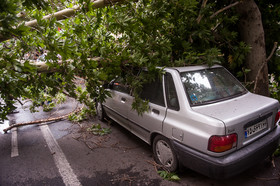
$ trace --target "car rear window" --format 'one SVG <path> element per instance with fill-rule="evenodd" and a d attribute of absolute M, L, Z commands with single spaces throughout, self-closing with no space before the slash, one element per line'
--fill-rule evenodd
<path fill-rule="evenodd" d="M 186 91 L 187 96 L 190 101 L 191 105 L 198 105 L 210 103 L 219 101 L 237 96 L 243 94 L 247 91 L 238 80 L 235 79 L 228 71 L 223 68 L 210 68 L 206 69 L 197 71 L 183 72 L 181 74 L 181 79 Z"/>

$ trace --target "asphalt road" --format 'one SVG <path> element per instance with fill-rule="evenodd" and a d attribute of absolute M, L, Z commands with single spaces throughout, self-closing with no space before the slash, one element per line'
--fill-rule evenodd
<path fill-rule="evenodd" d="M 269 186 L 280 186 L 280 158 L 274 159 L 275 167 L 273 167 L 270 160 L 259 162 L 256 166 L 233 178 L 225 180 L 217 180 L 211 179 L 190 170 L 183 168 L 177 175 L 182 179 L 178 182 L 173 182 L 162 179 L 157 173 L 153 163 L 151 147 L 115 123 L 107 122 L 102 123 L 94 118 L 80 123 L 73 123 L 66 120 L 45 124 L 39 124 L 21 127 L 10 131 L 6 134 L 1 133 L 4 128 L 9 124 L 25 122 L 60 116 L 71 112 L 76 108 L 77 104 L 74 100 L 68 99 L 67 103 L 58 106 L 50 112 L 44 112 L 41 110 L 35 113 L 30 113 L 28 109 L 28 103 L 23 106 L 18 108 L 19 113 L 9 115 L 9 122 L 5 122 L 6 126 L 0 125 L 0 186 L 21 185 L 81 185 L 85 186 L 104 185 L 169 185 L 194 185 L 199 186 L 208 185 L 217 186 L 224 185 Z M 105 128 L 111 128 L 111 134 L 100 136 L 93 135 L 88 129 L 94 124 L 100 124 Z"/>

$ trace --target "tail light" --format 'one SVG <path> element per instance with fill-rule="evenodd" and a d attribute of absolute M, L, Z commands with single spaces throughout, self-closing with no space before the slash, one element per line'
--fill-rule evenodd
<path fill-rule="evenodd" d="M 280 110 L 276 113 L 275 120 L 275 125 L 276 125 L 280 118 Z"/>
<path fill-rule="evenodd" d="M 231 149 L 237 146 L 237 134 L 229 134 L 231 135 L 219 136 L 212 136 L 209 138 L 208 149 L 209 151 L 216 152 L 223 152 Z"/>

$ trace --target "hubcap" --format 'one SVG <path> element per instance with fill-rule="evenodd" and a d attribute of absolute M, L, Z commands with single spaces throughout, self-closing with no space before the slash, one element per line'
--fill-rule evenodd
<path fill-rule="evenodd" d="M 159 160 L 162 164 L 163 165 L 167 167 L 171 167 L 174 162 L 174 157 L 172 151 L 170 147 L 165 141 L 161 140 L 159 140 L 156 145 L 156 154 Z"/>

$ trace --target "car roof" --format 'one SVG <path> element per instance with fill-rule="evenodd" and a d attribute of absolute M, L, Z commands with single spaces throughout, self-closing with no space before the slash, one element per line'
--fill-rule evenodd
<path fill-rule="evenodd" d="M 210 67 L 211 66 L 205 65 L 197 65 L 195 66 L 176 67 L 167 67 L 164 69 L 173 69 L 178 71 L 178 72 L 193 71 L 207 69 L 211 68 L 215 68 L 222 67 L 221 65 L 214 65 Z"/>

